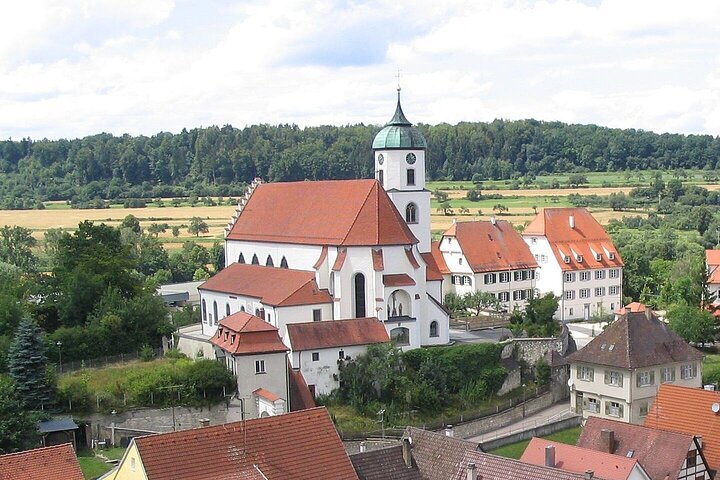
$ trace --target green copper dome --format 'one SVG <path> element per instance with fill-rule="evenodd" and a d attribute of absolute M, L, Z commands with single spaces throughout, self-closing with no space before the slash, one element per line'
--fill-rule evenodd
<path fill-rule="evenodd" d="M 401 108 L 399 90 L 398 93 L 398 100 L 395 113 L 393 117 L 375 137 L 372 148 L 375 150 L 390 149 L 426 149 L 427 145 L 424 137 L 421 132 L 408 121 Z"/>

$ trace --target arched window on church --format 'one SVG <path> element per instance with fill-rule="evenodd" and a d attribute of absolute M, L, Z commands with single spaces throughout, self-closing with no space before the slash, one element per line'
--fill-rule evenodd
<path fill-rule="evenodd" d="M 217 326 L 218 323 L 218 309 L 217 302 L 215 301 L 213 301 L 213 315 L 214 321 Z"/>
<path fill-rule="evenodd" d="M 202 319 L 203 323 L 207 323 L 207 313 L 206 300 L 204 299 L 203 298 L 201 307 L 202 313 Z"/>
<path fill-rule="evenodd" d="M 230 316 L 231 309 L 229 303 L 226 303 L 226 316 Z"/>
<path fill-rule="evenodd" d="M 288 263 L 285 256 L 283 256 L 281 260 L 280 267 L 283 268 L 288 269 Z"/>
<path fill-rule="evenodd" d="M 245 261 L 243 253 L 241 252 L 239 255 L 238 259 L 238 263 L 241 264 L 245 264 Z"/>
<path fill-rule="evenodd" d="M 366 309 L 365 276 L 361 273 L 357 273 L 354 277 L 354 287 L 353 291 L 354 295 L 354 318 L 362 318 L 366 317 Z"/>
<path fill-rule="evenodd" d="M 254 265 L 259 265 L 259 261 L 257 256 L 255 253 L 252 258 L 252 262 L 250 262 Z"/>
<path fill-rule="evenodd" d="M 411 224 L 413 224 L 417 223 L 417 208 L 416 204 L 412 203 L 409 203 L 406 208 L 405 217 L 406 223 Z"/>
<path fill-rule="evenodd" d="M 274 265 L 274 263 L 270 254 L 269 256 L 268 254 L 265 265 L 271 267 L 275 266 Z"/>
<path fill-rule="evenodd" d="M 405 346 L 410 344 L 410 340 L 409 329 L 405 327 L 398 327 L 390 330 L 390 338 L 396 345 L 401 346 Z"/>
<path fill-rule="evenodd" d="M 436 321 L 432 321 L 430 325 L 430 337 L 437 337 L 439 336 L 438 329 L 438 322 Z"/>
<path fill-rule="evenodd" d="M 243 306 L 241 306 L 240 309 L 241 312 L 245 312 L 245 307 Z"/>

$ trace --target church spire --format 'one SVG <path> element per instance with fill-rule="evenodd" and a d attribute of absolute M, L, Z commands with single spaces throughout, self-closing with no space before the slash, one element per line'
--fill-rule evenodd
<path fill-rule="evenodd" d="M 397 93 L 398 97 L 395 113 L 392 118 L 386 125 L 407 126 L 413 125 L 408 121 L 403 112 L 401 105 L 400 96 L 401 89 L 398 83 Z"/>

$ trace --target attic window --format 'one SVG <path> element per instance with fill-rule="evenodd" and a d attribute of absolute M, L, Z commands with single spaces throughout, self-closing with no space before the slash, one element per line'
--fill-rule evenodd
<path fill-rule="evenodd" d="M 236 335 L 234 334 L 232 335 L 231 336 L 231 345 L 233 345 L 235 343 Z"/>
<path fill-rule="evenodd" d="M 570 257 L 566 255 L 563 258 L 565 263 L 568 264 L 570 263 Z"/>
<path fill-rule="evenodd" d="M 576 258 L 577 262 L 582 263 L 583 261 L 583 256 L 578 254 L 577 256 L 576 254 Z"/>
<path fill-rule="evenodd" d="M 608 253 L 608 257 L 610 260 L 614 260 L 615 258 L 615 254 L 614 252 L 610 252 Z"/>
<path fill-rule="evenodd" d="M 635 451 L 631 449 L 631 450 L 628 451 L 626 455 L 627 458 L 632 458 L 635 452 Z"/>
<path fill-rule="evenodd" d="M 225 332 L 224 336 L 224 340 L 227 341 L 229 336 L 229 333 L 227 332 Z"/>
<path fill-rule="evenodd" d="M 598 253 L 595 256 L 596 261 L 598 261 L 598 262 L 602 260 L 602 255 Z"/>
<path fill-rule="evenodd" d="M 217 335 L 219 339 L 221 336 L 223 331 L 221 327 L 220 329 L 218 329 Z"/>

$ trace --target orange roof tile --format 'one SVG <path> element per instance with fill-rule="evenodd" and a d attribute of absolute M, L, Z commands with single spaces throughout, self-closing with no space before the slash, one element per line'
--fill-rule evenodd
<path fill-rule="evenodd" d="M 431 253 L 435 262 L 438 267 L 439 271 L 443 274 L 449 274 L 451 273 L 442 254 L 439 249 L 439 242 L 432 242 L 431 247 Z"/>
<path fill-rule="evenodd" d="M 411 248 L 405 248 L 405 252 L 408 259 L 410 263 L 414 269 L 419 269 L 420 265 L 415 257 Z"/>
<path fill-rule="evenodd" d="M 341 441 L 325 408 L 321 407 L 274 416 L 189 430 L 139 437 L 132 440 L 136 445 L 149 480 L 231 480 L 265 478 L 270 480 L 291 478 L 299 480 L 321 479 L 344 480 L 358 480 Z"/>
<path fill-rule="evenodd" d="M 589 470 L 593 471 L 596 476 L 608 480 L 624 480 L 629 478 L 633 470 L 638 463 L 637 459 L 621 456 L 534 437 L 527 446 L 520 460 L 534 465 L 545 466 L 545 446 L 554 446 L 555 452 L 555 463 L 552 467 L 576 473 L 583 473 Z"/>
<path fill-rule="evenodd" d="M 314 269 L 319 269 L 322 265 L 327 257 L 328 252 L 328 248 L 327 245 L 326 245 L 322 247 L 320 256 L 316 262 L 313 266 Z"/>
<path fill-rule="evenodd" d="M 300 351 L 356 345 L 365 345 L 389 342 L 389 337 L 384 325 L 376 317 L 341 320 L 335 320 L 301 323 L 291 323 L 287 325 L 287 332 L 293 351 Z"/>
<path fill-rule="evenodd" d="M 546 237 L 562 270 L 566 271 L 602 268 L 622 267 L 624 264 L 612 241 L 600 223 L 584 208 L 545 208 L 538 214 L 524 230 L 523 236 L 537 235 Z M 601 261 L 596 259 L 591 247 L 603 250 L 595 253 L 601 254 Z M 578 262 L 575 254 L 582 256 L 582 262 Z M 571 216 L 574 222 L 574 227 L 569 226 Z M 568 256 L 570 260 L 567 264 L 563 256 Z M 608 253 L 613 253 L 614 259 L 610 259 Z"/>
<path fill-rule="evenodd" d="M 272 402 L 274 402 L 281 399 L 281 398 L 271 392 L 263 388 L 258 388 L 257 390 L 253 391 L 253 393 Z"/>
<path fill-rule="evenodd" d="M 420 255 L 426 265 L 426 281 L 439 281 L 443 280 L 443 275 L 438 264 L 434 255 L 432 252 L 428 252 L 422 253 Z"/>
<path fill-rule="evenodd" d="M 703 451 L 709 467 L 714 470 L 720 470 L 720 415 L 713 412 L 711 408 L 714 403 L 720 403 L 720 392 L 663 384 L 659 388 L 657 395 L 645 420 L 645 426 L 693 435 L 702 437 Z"/>
<path fill-rule="evenodd" d="M 499 220 L 494 224 L 488 221 L 459 222 L 455 224 L 455 235 L 464 255 L 472 269 L 475 273 L 491 271 L 526 268 L 537 268 L 538 264 L 526 243 L 508 221 Z"/>
<path fill-rule="evenodd" d="M 385 191 L 376 180 L 343 180 L 262 184 L 257 187 L 226 237 L 231 240 L 238 240 L 300 244 L 344 246 L 398 245 L 414 244 L 418 242 Z"/>
<path fill-rule="evenodd" d="M 332 268 L 333 271 L 340 271 L 342 268 L 344 264 L 347 254 L 347 249 L 345 248 L 341 248 L 343 249 L 339 249 L 338 254 Z"/>
<path fill-rule="evenodd" d="M 706 250 L 706 261 L 710 275 L 709 276 L 708 283 L 720 283 L 720 250 Z"/>
<path fill-rule="evenodd" d="M 233 263 L 215 275 L 198 287 L 199 290 L 206 290 L 258 298 L 265 304 L 276 306 L 292 306 L 327 303 L 331 303 L 332 299 L 327 291 L 319 289 L 313 272 L 255 265 Z"/>
<path fill-rule="evenodd" d="M 411 277 L 406 274 L 389 274 L 387 275 L 383 275 L 383 285 L 387 287 L 408 286 L 412 286 L 417 284 Z"/>
<path fill-rule="evenodd" d="M 623 307 L 616 312 L 617 315 L 623 315 L 628 312 L 633 313 L 645 312 L 646 306 L 639 302 L 631 302 L 631 303 Z"/>
<path fill-rule="evenodd" d="M 84 480 L 78 461 L 71 443 L 19 452 L 0 456 L 0 480 L 28 480 L 47 479 Z"/>
<path fill-rule="evenodd" d="M 602 439 L 602 430 L 612 431 L 614 440 L 610 454 L 637 459 L 652 479 L 664 479 L 677 478 L 684 464 L 689 448 L 693 443 L 693 435 L 655 429 L 644 426 L 591 416 L 587 419 L 577 443 L 578 447 L 587 448 L 600 451 L 607 451 L 607 440 Z"/>
<path fill-rule="evenodd" d="M 375 271 L 384 271 L 384 264 L 383 249 L 372 249 L 372 253 L 373 267 Z"/>
<path fill-rule="evenodd" d="M 277 328 L 257 317 L 246 312 L 238 312 L 221 320 L 216 333 L 210 340 L 214 345 L 233 355 L 248 355 L 252 354 L 285 352 L 289 349 L 283 344 L 279 336 Z"/>

